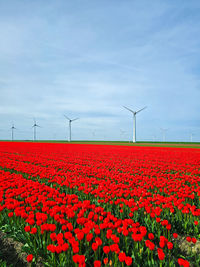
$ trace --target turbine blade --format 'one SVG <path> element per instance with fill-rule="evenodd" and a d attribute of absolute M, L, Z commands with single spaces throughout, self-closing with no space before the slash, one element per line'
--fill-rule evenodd
<path fill-rule="evenodd" d="M 70 120 L 73 121 L 80 119 L 78 118 L 76 118 L 74 119 Z"/>
<path fill-rule="evenodd" d="M 65 118 L 69 120 L 71 119 L 65 115 L 64 116 Z"/>
<path fill-rule="evenodd" d="M 137 111 L 136 110 L 136 114 L 147 108 L 146 105 L 145 107 Z"/>
<path fill-rule="evenodd" d="M 123 106 L 124 108 L 128 110 L 134 114 L 135 112 L 127 107 L 125 106 Z"/>

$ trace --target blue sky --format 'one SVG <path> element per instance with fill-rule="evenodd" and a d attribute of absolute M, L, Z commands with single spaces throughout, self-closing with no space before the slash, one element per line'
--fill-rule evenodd
<path fill-rule="evenodd" d="M 137 140 L 163 140 L 161 128 L 169 129 L 166 132 L 166 141 L 190 141 L 193 133 L 193 141 L 200 141 L 200 51 L 200 1 L 177 0 L 171 1 L 156 0 L 152 1 L 144 0 L 83 0 L 64 1 L 42 0 L 27 1 L 23 0 L 1 0 L 0 6 L 0 139 L 11 139 L 11 132 L 10 128 L 13 122 L 17 129 L 15 133 L 15 139 L 33 139 L 33 133 L 32 126 L 34 117 L 41 128 L 37 128 L 37 139 L 68 139 L 68 124 L 63 114 L 73 118 L 80 117 L 72 125 L 72 139 L 121 140 L 130 140 L 132 135 L 132 115 L 121 106 L 125 105 L 134 110 L 147 106 L 145 110 L 137 115 Z"/>

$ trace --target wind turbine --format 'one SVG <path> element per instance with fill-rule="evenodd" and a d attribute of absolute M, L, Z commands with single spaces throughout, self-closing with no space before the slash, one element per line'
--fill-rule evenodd
<path fill-rule="evenodd" d="M 35 118 L 34 120 L 34 125 L 31 127 L 34 129 L 33 138 L 35 142 L 36 140 L 36 127 L 42 127 L 37 124 Z"/>
<path fill-rule="evenodd" d="M 123 141 L 123 138 L 125 134 L 127 132 L 121 129 L 120 130 L 120 136 Z"/>
<path fill-rule="evenodd" d="M 14 140 L 14 129 L 17 129 L 13 126 L 15 125 L 13 123 L 11 129 L 12 141 Z"/>
<path fill-rule="evenodd" d="M 193 142 L 193 138 L 194 134 L 192 132 L 190 136 L 190 141 Z"/>
<path fill-rule="evenodd" d="M 146 108 L 146 106 L 143 108 L 137 111 L 134 111 L 129 108 L 126 107 L 126 106 L 122 106 L 133 114 L 133 143 L 136 143 L 136 114 L 140 112 Z"/>
<path fill-rule="evenodd" d="M 65 115 L 64 116 L 69 122 L 69 136 L 68 141 L 71 142 L 71 123 L 74 121 L 79 119 L 80 118 L 71 119 Z"/>
<path fill-rule="evenodd" d="M 160 128 L 162 132 L 163 136 L 163 142 L 165 142 L 166 138 L 166 131 L 169 129 Z"/>

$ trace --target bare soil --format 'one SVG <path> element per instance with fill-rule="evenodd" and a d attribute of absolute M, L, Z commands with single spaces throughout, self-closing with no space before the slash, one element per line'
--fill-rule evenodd
<path fill-rule="evenodd" d="M 8 236 L 4 233 L 0 231 L 0 258 L 6 262 L 8 266 L 10 265 L 14 267 L 30 267 L 31 265 L 32 264 L 28 263 L 26 259 L 28 255 L 27 253 L 23 252 L 22 248 L 23 246 L 23 244 L 12 239 L 13 238 L 6 237 Z M 38 267 L 43 267 L 43 265 L 40 258 L 38 263 L 35 265 Z"/>

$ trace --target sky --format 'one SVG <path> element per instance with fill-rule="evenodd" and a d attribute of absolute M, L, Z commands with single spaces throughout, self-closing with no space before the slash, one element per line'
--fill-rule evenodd
<path fill-rule="evenodd" d="M 68 139 L 68 122 L 64 116 L 80 119 L 72 122 L 72 140 L 132 140 L 133 122 L 132 114 L 122 106 L 126 106 L 135 111 L 147 106 L 145 110 L 137 114 L 137 141 L 200 141 L 200 0 L 153 0 L 75 0 L 71 1 L 61 0 L 36 0 L 32 1 L 22 0 L 0 0 L 0 139 L 11 139 L 11 125 L 15 125 L 14 139 L 23 140 L 33 140 L 33 128 L 34 118 L 41 127 L 37 129 L 37 139 L 45 140 L 53 139 L 61 140 Z M 165 129 L 165 138 L 161 129 Z"/>

